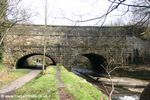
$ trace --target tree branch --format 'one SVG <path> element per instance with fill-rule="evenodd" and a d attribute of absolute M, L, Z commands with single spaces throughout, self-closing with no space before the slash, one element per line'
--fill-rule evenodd
<path fill-rule="evenodd" d="M 120 4 L 125 6 L 134 7 L 146 8 L 150 8 L 150 6 L 140 5 L 127 4 L 120 1 L 121 2 L 114 2 L 115 0 L 114 1 L 108 0 L 108 1 L 116 3 L 116 4 Z"/>

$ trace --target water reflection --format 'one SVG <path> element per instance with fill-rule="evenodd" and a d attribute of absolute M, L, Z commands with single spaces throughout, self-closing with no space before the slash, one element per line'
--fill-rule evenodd
<path fill-rule="evenodd" d="M 135 95 L 129 96 L 125 95 L 127 96 L 123 96 L 113 97 L 112 100 L 139 100 L 139 96 Z"/>

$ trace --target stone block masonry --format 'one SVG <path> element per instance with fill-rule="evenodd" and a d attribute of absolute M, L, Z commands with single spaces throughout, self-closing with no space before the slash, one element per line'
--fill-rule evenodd
<path fill-rule="evenodd" d="M 82 26 L 49 26 L 45 30 L 45 26 L 39 25 L 28 25 L 18 24 L 11 29 L 4 41 L 5 49 L 4 62 L 9 62 L 7 58 L 12 58 L 15 64 L 16 61 L 23 56 L 34 52 L 39 52 L 43 53 L 44 41 L 44 36 L 46 36 L 47 44 L 47 53 L 53 57 L 57 60 L 56 63 L 61 63 L 68 66 L 73 63 L 78 56 L 84 54 L 93 53 L 98 54 L 103 56 L 109 61 L 110 59 L 114 59 L 118 63 L 122 63 L 126 64 L 135 62 L 136 57 L 145 57 L 145 55 L 150 55 L 150 43 L 135 36 L 135 32 L 133 27 L 131 26 L 106 26 L 102 27 Z M 141 32 L 141 30 L 139 31 L 135 31 L 137 32 Z"/>

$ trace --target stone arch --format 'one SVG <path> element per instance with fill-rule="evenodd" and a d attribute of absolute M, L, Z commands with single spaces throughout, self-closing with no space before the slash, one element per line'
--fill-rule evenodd
<path fill-rule="evenodd" d="M 27 54 L 17 60 L 16 64 L 16 68 L 29 68 L 28 65 L 29 65 L 27 61 L 27 59 L 33 56 L 38 55 L 43 55 L 43 53 L 29 53 L 31 54 Z M 53 59 L 50 55 L 46 54 L 44 55 L 49 58 L 52 62 L 51 66 L 52 65 L 56 65 L 56 60 L 55 62 L 54 57 Z"/>
<path fill-rule="evenodd" d="M 107 61 L 105 57 L 101 55 L 93 53 L 89 53 L 87 54 L 83 54 L 83 56 L 88 58 L 91 64 L 92 68 L 92 70 L 98 73 L 104 73 L 102 74 L 106 73 L 105 67 L 107 66 Z"/>
<path fill-rule="evenodd" d="M 106 74 L 106 72 L 105 68 L 107 65 L 107 61 L 105 57 L 101 55 L 93 53 L 88 53 L 84 54 L 81 54 L 77 55 L 72 64 L 73 68 L 76 68 L 87 69 L 99 74 Z"/>

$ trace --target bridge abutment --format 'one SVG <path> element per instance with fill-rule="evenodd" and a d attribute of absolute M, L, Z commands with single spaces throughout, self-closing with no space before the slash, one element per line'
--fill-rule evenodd
<path fill-rule="evenodd" d="M 87 53 L 92 53 L 104 56 L 107 60 L 107 61 L 114 60 L 115 63 L 122 64 L 127 64 L 137 62 L 142 60 L 140 60 L 141 58 L 144 62 L 145 55 L 149 55 L 150 58 L 150 46 L 149 48 L 150 43 L 139 38 L 135 36 L 134 35 L 134 31 L 132 31 L 130 26 L 103 27 L 77 26 L 48 26 L 47 29 L 47 33 L 45 33 L 45 29 L 44 26 L 40 25 L 17 25 L 11 29 L 8 34 L 4 42 L 5 46 L 4 60 L 4 64 L 10 62 L 14 64 L 18 61 L 17 60 L 26 55 L 30 54 L 34 52 L 38 52 L 42 54 L 44 49 L 44 40 L 45 38 L 47 42 L 46 49 L 46 53 L 50 55 L 56 62 L 64 65 L 68 67 L 69 66 L 76 60 L 78 55 L 89 54 Z"/>

